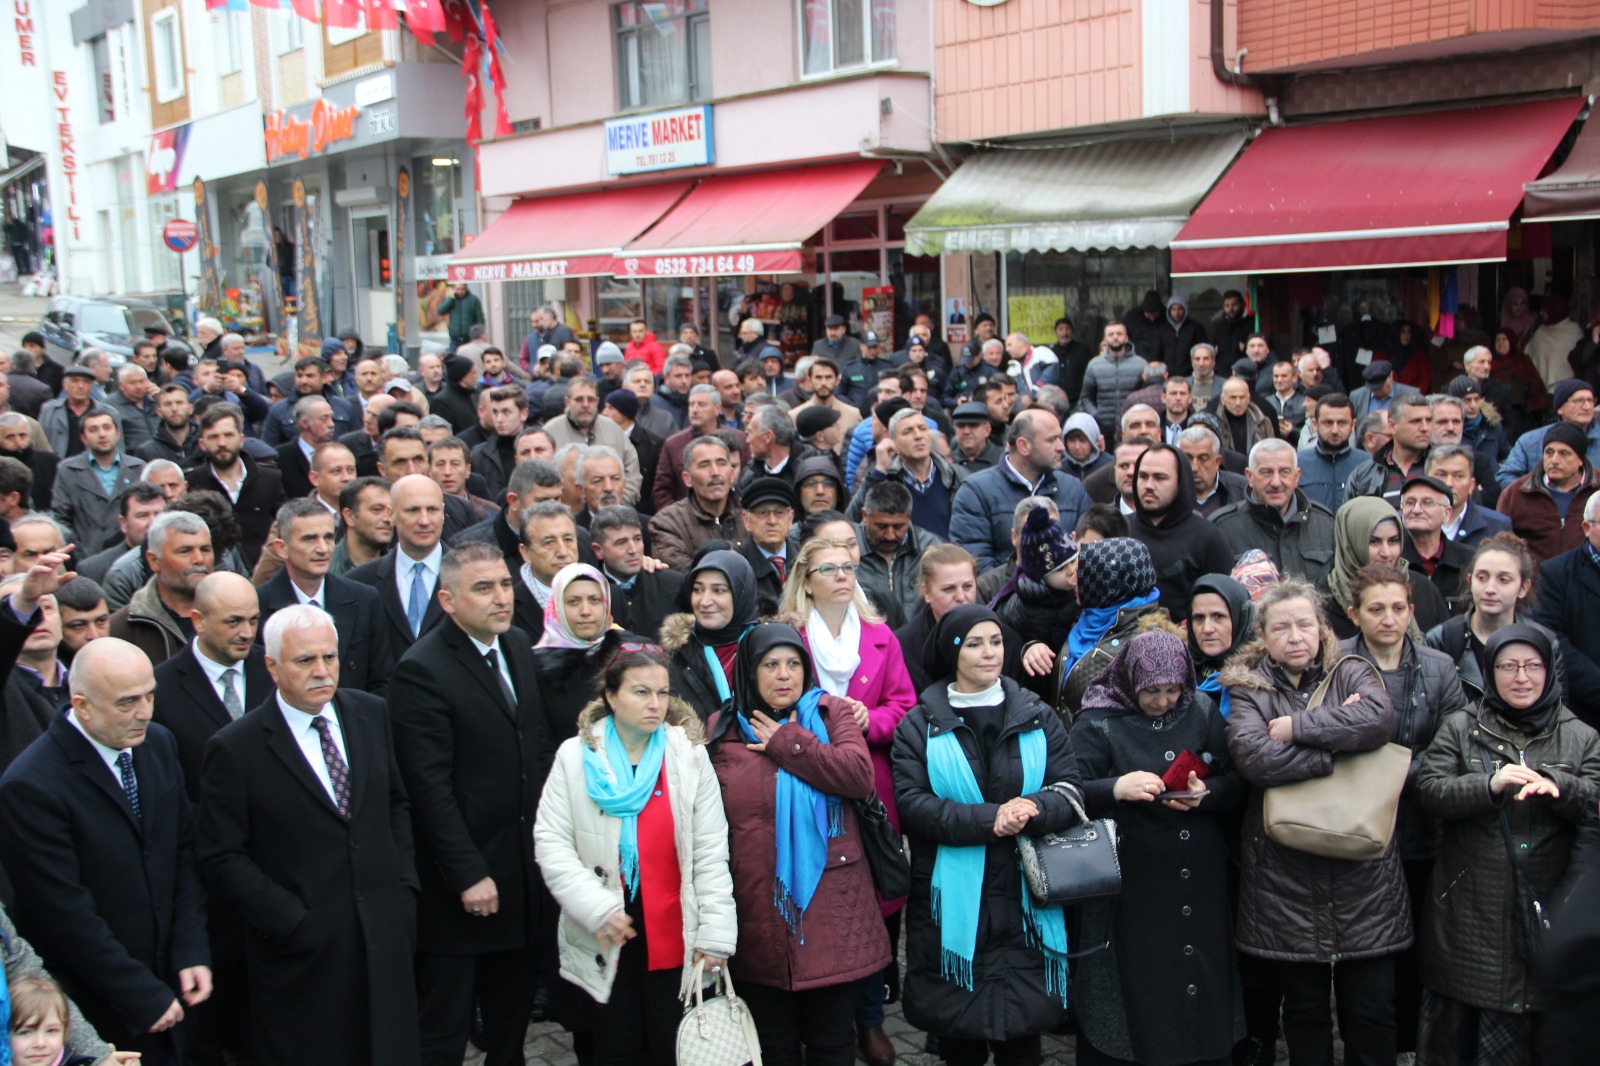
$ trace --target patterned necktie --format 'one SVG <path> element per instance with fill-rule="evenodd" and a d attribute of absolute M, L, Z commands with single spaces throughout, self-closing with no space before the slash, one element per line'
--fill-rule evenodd
<path fill-rule="evenodd" d="M 499 667 L 499 659 L 497 649 L 492 648 L 483 655 L 498 683 L 509 708 L 515 713 L 517 707 L 517 700 L 514 692 Z"/>
<path fill-rule="evenodd" d="M 142 814 L 137 781 L 134 774 L 131 751 L 124 750 L 118 755 L 116 762 L 119 769 L 122 787 L 129 801 L 135 817 L 142 819 Z"/>
<path fill-rule="evenodd" d="M 413 566 L 413 577 L 407 609 L 407 617 L 413 636 L 420 636 L 421 625 L 426 611 L 427 591 L 426 581 L 427 567 L 422 563 L 418 563 Z"/>
<path fill-rule="evenodd" d="M 242 716 L 244 709 L 235 682 L 236 668 L 229 668 L 220 675 L 223 686 L 223 700 L 224 706 L 231 719 L 236 720 Z"/>
<path fill-rule="evenodd" d="M 313 718 L 313 727 L 317 730 L 323 755 L 332 784 L 333 794 L 340 815 L 347 820 L 351 818 L 350 805 L 350 785 L 348 767 L 333 740 L 329 721 L 324 716 L 319 714 Z"/>
<path fill-rule="evenodd" d="M 784 557 L 781 555 L 773 555 L 770 560 L 778 575 L 782 584 L 786 579 L 786 566 Z"/>

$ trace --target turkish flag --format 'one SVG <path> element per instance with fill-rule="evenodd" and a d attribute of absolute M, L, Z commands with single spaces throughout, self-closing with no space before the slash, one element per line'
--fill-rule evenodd
<path fill-rule="evenodd" d="M 324 23 L 327 27 L 340 28 L 355 28 L 361 25 L 363 14 L 363 0 L 323 0 Z"/>
<path fill-rule="evenodd" d="M 393 0 L 364 0 L 365 15 L 367 29 L 375 31 L 396 29 L 398 25 L 398 19 Z"/>
<path fill-rule="evenodd" d="M 318 0 L 289 0 L 294 12 L 301 17 L 316 24 L 320 24 L 320 16 L 318 8 Z"/>
<path fill-rule="evenodd" d="M 435 45 L 435 34 L 446 30 L 446 20 L 442 0 L 405 0 L 405 14 L 407 24 L 418 41 L 425 46 Z"/>

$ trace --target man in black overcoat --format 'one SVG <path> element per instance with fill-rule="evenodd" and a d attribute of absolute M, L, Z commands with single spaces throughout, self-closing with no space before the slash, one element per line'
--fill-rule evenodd
<path fill-rule="evenodd" d="M 184 1011 L 209 997 L 212 985 L 205 925 L 204 894 L 195 869 L 195 827 L 172 735 L 151 720 L 156 682 L 148 658 L 135 646 L 112 637 L 88 643 L 76 656 L 70 678 L 71 705 L 0 777 L 0 857 L 18 893 L 13 920 L 100 1035 L 121 1049 L 141 1052 L 143 1063 L 176 1066 L 182 1057 Z M 41 555 L 22 586 L 1 609 L 32 617 L 39 598 L 59 586 L 65 552 Z"/>
<path fill-rule="evenodd" d="M 540 882 L 532 851 L 532 825 L 553 752 L 543 713 L 528 634 L 512 626 L 513 580 L 496 546 L 479 543 L 456 548 L 444 557 L 438 597 L 448 621 L 418 640 L 399 663 L 386 697 L 395 731 L 397 756 L 411 804 L 422 890 L 418 926 L 417 979 L 424 1066 L 459 1066 L 466 1049 L 475 999 L 482 1011 L 485 1066 L 520 1066 L 538 970 Z"/>
<path fill-rule="evenodd" d="M 240 910 L 249 924 L 248 969 L 252 1056 L 255 1062 L 301 1066 L 418 1066 L 417 1000 L 412 975 L 418 886 L 414 862 L 409 805 L 395 760 L 389 718 L 381 698 L 353 690 L 337 691 L 339 660 L 337 632 L 328 614 L 306 603 L 280 610 L 266 626 L 266 661 L 279 693 L 217 733 L 207 747 L 202 771 L 198 847 L 201 872 L 212 893 Z"/>

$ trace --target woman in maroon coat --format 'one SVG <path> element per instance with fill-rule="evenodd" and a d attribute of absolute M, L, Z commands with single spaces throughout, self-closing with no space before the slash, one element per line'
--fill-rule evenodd
<path fill-rule="evenodd" d="M 729 823 L 730 862 L 739 927 L 739 950 L 730 965 L 756 1022 L 764 1061 L 771 1066 L 851 1066 L 854 1060 L 856 982 L 888 965 L 890 952 L 852 802 L 874 793 L 873 769 L 865 740 L 848 701 L 821 692 L 801 636 L 792 626 L 766 622 L 751 629 L 739 642 L 731 702 L 712 720 L 708 742 L 712 763 L 720 782 Z"/>

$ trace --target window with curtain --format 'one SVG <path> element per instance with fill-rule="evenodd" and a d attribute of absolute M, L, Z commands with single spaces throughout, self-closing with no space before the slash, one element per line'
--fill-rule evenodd
<path fill-rule="evenodd" d="M 711 95 L 709 19 L 706 0 L 630 0 L 613 7 L 617 58 L 619 107 L 624 109 L 682 104 L 708 99 Z"/>
<path fill-rule="evenodd" d="M 802 68 L 806 75 L 815 75 L 871 64 L 894 62 L 896 56 L 895 0 L 801 0 L 801 28 Z"/>

